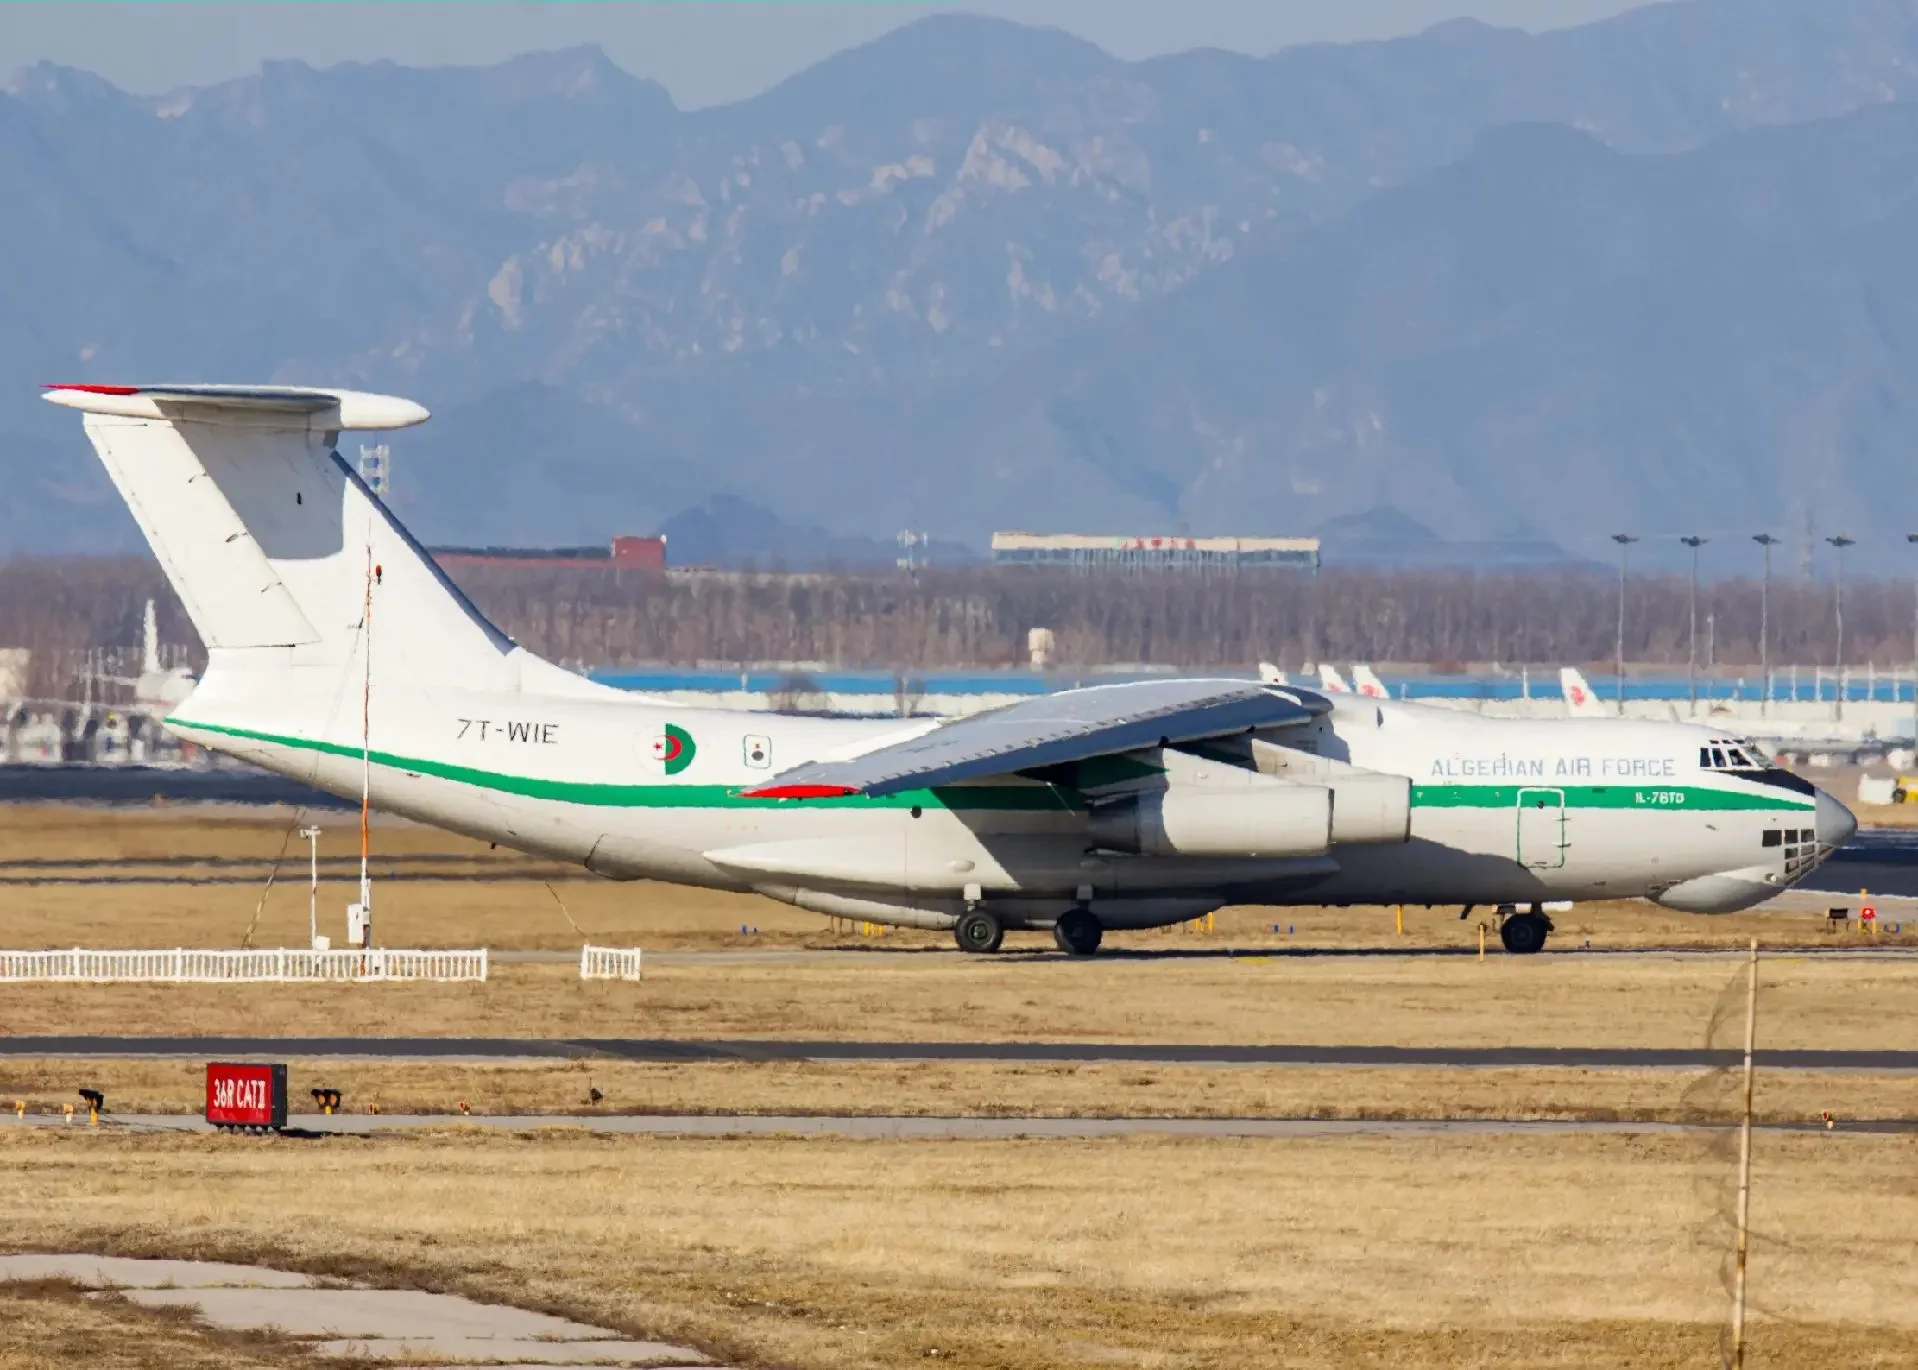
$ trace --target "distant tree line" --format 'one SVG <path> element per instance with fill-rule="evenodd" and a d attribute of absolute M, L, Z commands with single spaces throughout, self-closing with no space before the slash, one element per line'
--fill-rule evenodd
<path fill-rule="evenodd" d="M 662 578 L 601 570 L 478 567 L 461 571 L 460 584 L 506 632 L 543 656 L 579 665 L 797 661 L 915 671 L 1024 664 L 1029 628 L 1050 628 L 1062 668 L 1134 662 L 1184 667 L 1245 667 L 1266 659 L 1294 669 L 1307 662 L 1574 664 L 1601 666 L 1612 657 L 1617 607 L 1616 580 L 1592 573 L 1327 570 L 1318 575 L 1099 574 L 982 568 L 873 573 L 695 573 Z M 155 599 L 163 645 L 201 657 L 193 629 L 155 564 L 140 558 L 18 559 L 0 565 L 0 646 L 31 650 L 31 693 L 70 698 L 90 659 L 120 673 L 137 667 L 143 602 Z M 1879 580 L 1850 583 L 1844 595 L 1844 661 L 1903 667 L 1912 660 L 1914 593 L 1911 583 Z M 1780 578 L 1770 588 L 1772 662 L 1830 666 L 1838 659 L 1838 619 L 1832 583 Z M 1691 641 L 1686 579 L 1647 575 L 1627 582 L 1625 649 L 1630 662 L 1682 667 Z M 1759 661 L 1760 586 L 1754 579 L 1701 583 L 1697 611 L 1699 661 L 1747 671 Z"/>

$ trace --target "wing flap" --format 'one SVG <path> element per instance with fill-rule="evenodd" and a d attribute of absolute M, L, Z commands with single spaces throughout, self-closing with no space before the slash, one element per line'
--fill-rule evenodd
<path fill-rule="evenodd" d="M 876 796 L 1065 764 L 1162 744 L 1173 744 L 1306 723 L 1331 709 L 1329 702 L 1315 694 L 1236 679 L 1183 679 L 1133 682 L 1058 692 L 954 720 L 925 733 L 849 759 L 810 763 L 781 774 L 745 793 L 750 797 L 799 799 L 857 793 Z"/>

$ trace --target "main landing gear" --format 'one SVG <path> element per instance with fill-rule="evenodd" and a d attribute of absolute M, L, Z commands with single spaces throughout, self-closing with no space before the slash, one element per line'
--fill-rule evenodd
<path fill-rule="evenodd" d="M 1515 906 L 1506 905 L 1500 908 L 1499 935 L 1505 950 L 1512 954 L 1536 954 L 1542 950 L 1554 925 L 1542 909 L 1535 905 L 1527 912 L 1518 912 Z"/>
<path fill-rule="evenodd" d="M 1004 937 L 1004 925 L 996 915 L 984 908 L 975 907 L 962 914 L 952 928 L 955 944 L 963 952 L 981 954 L 999 951 Z M 1080 908 L 1069 911 L 1060 917 L 1053 928 L 1055 942 L 1060 950 L 1077 958 L 1096 954 L 1102 942 L 1103 928 L 1098 918 L 1087 909 Z"/>
<path fill-rule="evenodd" d="M 1058 919 L 1053 930 L 1055 942 L 1060 950 L 1074 956 L 1090 956 L 1096 953 L 1102 941 L 1103 929 L 1097 917 L 1086 909 L 1078 908 L 1069 911 Z"/>
<path fill-rule="evenodd" d="M 998 950 L 1003 940 L 1004 930 L 1002 923 L 995 915 L 983 909 L 970 909 L 960 916 L 953 928 L 955 942 L 962 952 L 975 953 L 990 953 Z"/>

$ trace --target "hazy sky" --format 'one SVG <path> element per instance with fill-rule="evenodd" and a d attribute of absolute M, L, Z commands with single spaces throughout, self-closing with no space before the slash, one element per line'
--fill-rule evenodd
<path fill-rule="evenodd" d="M 1581 23 L 1631 8 L 1639 0 L 965 0 L 949 5 L 872 0 L 657 0 L 653 3 L 541 3 L 536 0 L 441 0 L 437 3 L 102 4 L 0 0 L 0 76 L 41 58 L 97 72 L 140 93 L 213 82 L 255 69 L 263 58 L 297 58 L 315 65 L 388 58 L 412 65 L 487 63 L 528 51 L 596 41 L 626 70 L 661 81 L 683 107 L 720 103 L 750 95 L 820 58 L 938 9 L 959 9 L 1066 28 L 1128 59 L 1204 45 L 1262 54 L 1299 42 L 1381 37 L 1413 32 L 1445 19 L 1467 15 L 1498 24 L 1538 29 Z"/>

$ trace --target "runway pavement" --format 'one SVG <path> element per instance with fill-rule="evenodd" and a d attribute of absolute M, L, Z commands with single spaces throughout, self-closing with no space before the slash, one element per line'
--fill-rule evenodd
<path fill-rule="evenodd" d="M 1326 1119 L 994 1116 L 690 1114 L 686 1115 L 566 1114 L 467 1115 L 306 1114 L 289 1117 L 287 1134 L 294 1137 L 363 1136 L 424 1128 L 469 1126 L 517 1132 L 559 1128 L 596 1134 L 668 1137 L 821 1136 L 869 1140 L 926 1140 L 1093 1139 L 1145 1135 L 1227 1138 L 1304 1139 L 1383 1136 L 1725 1133 L 1736 1130 L 1733 1125 L 1621 1119 L 1581 1120 L 1468 1118 L 1330 1120 Z M 187 1114 L 104 1115 L 99 1128 L 107 1131 L 214 1132 L 201 1117 Z M 1918 1132 L 1918 1119 L 1875 1119 L 1843 1123 L 1842 1131 L 1880 1134 Z M 45 1115 L 29 1115 L 24 1119 L 0 1120 L 0 1125 L 92 1130 L 90 1125 Z M 1815 1132 L 1828 1130 L 1822 1122 L 1756 1125 L 1766 1132 Z"/>
<path fill-rule="evenodd" d="M 421 1037 L 201 1037 L 195 1036 L 0 1036 L 0 1058 L 183 1058 L 203 1060 L 355 1058 L 397 1061 L 466 1062 L 597 1059 L 657 1063 L 710 1061 L 803 1062 L 1087 1063 L 1345 1067 L 1687 1069 L 1730 1067 L 1743 1059 L 1737 1050 L 1583 1047 L 1430 1047 L 1375 1045 L 864 1041 L 823 1041 L 760 1039 Z M 1889 1073 L 1918 1071 L 1918 1050 L 1769 1049 L 1756 1053 L 1757 1064 L 1769 1069 L 1855 1070 Z"/>
<path fill-rule="evenodd" d="M 453 1113 L 296 1113 L 285 1124 L 292 1137 L 361 1136 L 447 1126 L 471 1126 L 516 1133 L 556 1127 L 604 1136 L 663 1136 L 667 1138 L 736 1138 L 740 1136 L 823 1136 L 892 1142 L 951 1140 L 998 1142 L 1020 1138 L 1092 1140 L 1122 1136 L 1188 1136 L 1192 1138 L 1351 1138 L 1355 1136 L 1557 1136 L 1571 1132 L 1654 1134 L 1661 1132 L 1735 1132 L 1725 1122 L 1674 1122 L 1628 1119 L 1183 1119 L 1056 1117 L 924 1117 L 920 1115 L 822 1115 L 818 1113 L 485 1113 L 476 1116 Z M 97 1126 L 111 1132 L 213 1132 L 213 1125 L 191 1113 L 108 1113 Z M 1842 1124 L 1844 1132 L 1918 1132 L 1918 1119 L 1866 1119 Z M 22 1119 L 5 1119 L 0 1125 L 92 1130 L 92 1125 L 33 1113 Z M 1767 1132 L 1825 1132 L 1824 1122 L 1762 1122 L 1756 1127 Z"/>

